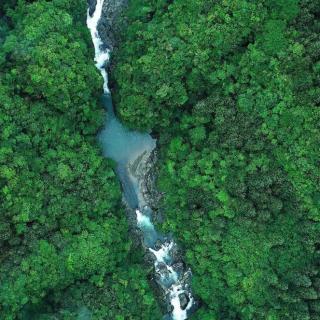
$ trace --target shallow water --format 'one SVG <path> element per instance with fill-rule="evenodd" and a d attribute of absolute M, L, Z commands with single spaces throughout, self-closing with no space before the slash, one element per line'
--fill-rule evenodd
<path fill-rule="evenodd" d="M 121 124 L 115 116 L 112 105 L 111 95 L 107 93 L 103 98 L 103 102 L 107 111 L 107 117 L 105 126 L 99 135 L 98 138 L 102 146 L 104 156 L 108 157 L 119 163 L 127 163 L 137 158 L 142 153 L 145 151 L 152 151 L 156 146 L 156 142 L 149 134 L 132 131 L 130 131 Z"/>

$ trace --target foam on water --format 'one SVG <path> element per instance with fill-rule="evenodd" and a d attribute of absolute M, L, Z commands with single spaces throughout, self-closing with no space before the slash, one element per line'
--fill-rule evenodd
<path fill-rule="evenodd" d="M 173 306 L 172 317 L 175 320 L 183 320 L 187 319 L 187 312 L 192 306 L 194 302 L 194 300 L 190 293 L 189 296 L 189 302 L 185 310 L 181 310 L 180 303 L 179 294 L 183 293 L 184 291 L 180 284 L 174 284 L 171 291 L 170 292 L 170 297 L 171 305 Z"/>
<path fill-rule="evenodd" d="M 97 0 L 96 7 L 94 12 L 92 16 L 90 16 L 88 8 L 87 19 L 87 25 L 90 31 L 92 40 L 94 45 L 95 53 L 95 58 L 96 66 L 99 70 L 104 79 L 104 83 L 103 88 L 105 94 L 110 92 L 108 85 L 108 77 L 107 72 L 105 68 L 106 64 L 110 61 L 110 52 L 107 48 L 103 49 L 103 43 L 100 37 L 97 29 L 99 21 L 101 17 L 104 0 Z"/>
<path fill-rule="evenodd" d="M 155 256 L 158 262 L 166 263 L 166 262 L 170 257 L 170 250 L 173 248 L 174 244 L 171 240 L 169 243 L 164 243 L 159 250 L 155 250 L 151 248 L 148 249 L 155 255 Z"/>
<path fill-rule="evenodd" d="M 148 216 L 144 215 L 137 209 L 136 211 L 137 219 L 137 223 L 139 227 L 144 228 L 153 228 L 153 225 L 150 218 Z"/>

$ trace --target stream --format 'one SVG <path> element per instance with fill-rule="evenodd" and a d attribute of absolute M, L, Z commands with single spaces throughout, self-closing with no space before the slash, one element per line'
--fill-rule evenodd
<path fill-rule="evenodd" d="M 110 59 L 110 51 L 103 42 L 100 37 L 98 31 L 98 24 L 102 14 L 104 0 L 97 0 L 96 6 L 94 12 L 87 13 L 87 25 L 90 31 L 95 50 L 95 63 L 104 80 L 102 102 L 107 111 L 105 126 L 98 136 L 98 140 L 102 147 L 103 155 L 114 160 L 117 164 L 116 168 L 116 172 L 122 186 L 123 196 L 127 205 L 135 215 L 136 224 L 142 235 L 143 247 L 150 252 L 153 258 L 155 274 L 154 279 L 163 291 L 163 293 L 168 305 L 168 314 L 164 316 L 165 319 L 180 320 L 185 320 L 195 307 L 195 301 L 192 295 L 190 286 L 191 270 L 185 267 L 182 261 L 177 261 L 175 253 L 177 250 L 177 245 L 171 238 L 160 234 L 156 229 L 152 221 L 152 211 L 144 197 L 141 187 L 140 177 L 136 173 L 135 168 L 145 162 L 156 147 L 156 140 L 146 133 L 130 131 L 122 125 L 116 117 L 113 108 L 111 94 L 108 85 L 108 77 L 106 69 Z"/>

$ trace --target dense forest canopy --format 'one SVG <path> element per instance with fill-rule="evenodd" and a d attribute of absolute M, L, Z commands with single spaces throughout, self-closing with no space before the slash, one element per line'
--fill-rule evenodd
<path fill-rule="evenodd" d="M 94 54 L 89 33 L 86 27 L 86 1 L 67 0 L 39 1 L 1 1 L 0 10 L 0 238 L 0 318 L 4 320 L 21 319 L 75 319 L 81 315 L 87 319 L 160 319 L 160 311 L 150 290 L 146 272 L 141 266 L 141 254 L 128 239 L 128 227 L 121 201 L 121 192 L 113 170 L 113 164 L 102 157 L 96 143 L 96 134 L 103 122 L 103 112 L 98 100 L 102 92 L 102 80 L 93 63 Z"/>
<path fill-rule="evenodd" d="M 193 289 L 200 302 L 194 320 L 318 320 L 320 316 L 320 178 L 319 162 L 320 140 L 320 0 L 214 0 L 130 0 L 118 46 L 113 55 L 112 89 L 119 116 L 129 127 L 152 131 L 158 138 L 159 156 L 157 185 L 163 196 L 159 205 L 165 219 L 159 228 L 166 232 L 173 232 L 185 254 L 185 261 L 193 270 Z M 144 270 L 142 253 L 128 238 L 128 225 L 121 201 L 121 191 L 113 170 L 114 164 L 103 158 L 96 142 L 96 135 L 103 123 L 104 114 L 98 100 L 102 92 L 102 80 L 94 66 L 91 39 L 85 23 L 86 0 L 6 0 L 0 2 L 0 319 L 110 319 L 155 320 L 163 318 L 148 281 L 148 270 Z"/>
<path fill-rule="evenodd" d="M 201 302 L 201 307 L 193 318 L 204 320 L 236 319 L 301 320 L 317 320 L 320 314 L 320 277 L 319 270 L 320 238 L 319 141 L 320 112 L 320 4 L 319 0 L 263 0 L 259 1 L 239 0 L 230 1 L 182 0 L 131 0 L 119 48 L 114 54 L 113 90 L 119 115 L 128 126 L 152 130 L 159 139 L 160 157 L 158 177 L 158 188 L 165 193 L 160 205 L 165 217 L 163 231 L 173 231 L 185 251 L 186 261 L 193 271 L 193 287 Z"/>

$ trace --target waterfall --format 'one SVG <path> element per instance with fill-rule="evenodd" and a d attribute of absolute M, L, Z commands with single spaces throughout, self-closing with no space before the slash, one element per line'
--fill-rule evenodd
<path fill-rule="evenodd" d="M 97 0 L 96 7 L 94 12 L 92 16 L 90 16 L 88 8 L 87 19 L 87 25 L 90 31 L 92 40 L 94 45 L 95 52 L 95 56 L 94 61 L 96 62 L 96 66 L 99 70 L 102 76 L 104 81 L 103 88 L 105 94 L 109 94 L 110 92 L 108 85 L 108 77 L 107 72 L 105 67 L 108 63 L 110 59 L 110 51 L 107 49 L 103 49 L 103 42 L 99 36 L 98 29 L 98 24 L 101 17 L 103 6 L 104 0 Z"/>
<path fill-rule="evenodd" d="M 106 67 L 110 59 L 110 50 L 106 48 L 99 35 L 98 30 L 98 24 L 102 14 L 104 0 L 97 0 L 95 11 L 90 15 L 88 8 L 87 19 L 87 25 L 90 31 L 95 51 L 95 56 L 94 61 L 104 80 L 103 88 L 104 94 L 104 100 L 108 115 L 105 127 L 99 135 L 99 140 L 103 149 L 104 156 L 109 157 L 117 162 L 117 174 L 122 186 L 124 197 L 128 205 L 135 210 L 136 215 L 137 227 L 142 231 L 144 246 L 154 255 L 154 264 L 156 281 L 161 287 L 168 298 L 171 306 L 171 311 L 168 317 L 174 320 L 184 320 L 188 318 L 188 312 L 194 307 L 195 302 L 186 279 L 191 276 L 191 271 L 185 268 L 181 263 L 175 264 L 174 257 L 174 252 L 176 249 L 176 244 L 172 241 L 161 235 L 156 231 L 152 219 L 152 212 L 145 202 L 136 178 L 130 173 L 129 164 L 133 162 L 144 153 L 149 153 L 156 147 L 156 141 L 149 135 L 130 131 L 121 124 L 115 116 L 112 106 L 110 91 L 108 85 L 108 78 Z"/>

